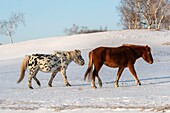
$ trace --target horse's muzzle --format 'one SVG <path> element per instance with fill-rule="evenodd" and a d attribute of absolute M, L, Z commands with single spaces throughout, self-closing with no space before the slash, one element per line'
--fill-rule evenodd
<path fill-rule="evenodd" d="M 153 64 L 153 61 L 149 61 L 149 64 Z"/>
<path fill-rule="evenodd" d="M 84 61 L 79 64 L 82 66 L 86 63 Z"/>

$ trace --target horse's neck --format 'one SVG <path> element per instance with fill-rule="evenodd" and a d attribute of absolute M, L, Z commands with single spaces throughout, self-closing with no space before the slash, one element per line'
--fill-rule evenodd
<path fill-rule="evenodd" d="M 144 53 L 144 48 L 142 47 L 132 47 L 133 50 L 137 56 L 135 57 L 139 58 L 142 57 L 143 51 Z"/>
<path fill-rule="evenodd" d="M 66 57 L 66 58 L 69 64 L 70 63 L 73 61 L 73 57 L 72 52 L 68 52 L 68 53 Z"/>

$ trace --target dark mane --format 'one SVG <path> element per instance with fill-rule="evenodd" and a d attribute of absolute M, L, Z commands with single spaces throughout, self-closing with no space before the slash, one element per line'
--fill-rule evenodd
<path fill-rule="evenodd" d="M 134 53 L 135 51 L 135 53 L 138 57 L 142 57 L 141 56 L 146 49 L 147 46 L 149 50 L 151 48 L 146 45 L 146 46 L 141 45 L 129 44 L 124 44 L 121 46 L 126 47 L 130 48 Z"/>
<path fill-rule="evenodd" d="M 121 46 L 124 46 L 134 48 L 146 48 L 147 46 L 148 50 L 151 50 L 151 48 L 147 45 L 144 46 L 142 45 L 128 44 L 124 44 Z"/>

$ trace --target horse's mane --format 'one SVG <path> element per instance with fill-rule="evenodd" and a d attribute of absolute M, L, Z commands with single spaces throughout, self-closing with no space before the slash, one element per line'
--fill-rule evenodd
<path fill-rule="evenodd" d="M 138 48 L 147 48 L 147 50 L 151 51 L 151 48 L 147 45 L 144 46 L 142 45 L 129 44 L 124 44 L 121 46 L 133 48 L 135 49 Z"/>
<path fill-rule="evenodd" d="M 126 47 L 128 47 L 129 48 L 137 54 L 140 55 L 144 52 L 146 51 L 146 47 L 150 50 L 150 46 L 149 48 L 148 45 L 145 46 L 132 44 L 124 44 L 121 46 Z"/>
<path fill-rule="evenodd" d="M 131 44 L 123 44 L 122 46 L 130 47 L 135 48 L 146 47 L 146 46 L 139 45 Z"/>

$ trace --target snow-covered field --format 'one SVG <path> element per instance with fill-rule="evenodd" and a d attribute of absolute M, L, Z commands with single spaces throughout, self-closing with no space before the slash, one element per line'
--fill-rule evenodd
<path fill-rule="evenodd" d="M 35 40 L 0 46 L 0 112 L 7 113 L 52 113 L 56 112 L 61 113 L 113 113 L 111 112 L 120 113 L 137 113 L 170 112 L 170 31 L 134 30 L 125 30 L 123 31 L 111 31 L 102 33 L 86 34 L 62 37 L 54 37 L 43 39 Z M 116 77 L 117 69 L 114 69 L 103 66 L 99 74 L 104 84 L 102 88 L 92 89 L 89 82 L 83 80 L 83 76 L 86 70 L 88 63 L 88 52 L 93 49 L 99 46 L 119 46 L 126 43 L 145 45 L 148 44 L 152 49 L 152 53 L 154 60 L 154 64 L 148 64 L 141 58 L 137 60 L 135 66 L 139 79 L 141 80 L 142 86 L 137 86 L 131 73 L 126 68 L 120 79 L 119 86 L 121 87 L 115 88 L 114 85 L 114 81 Z M 38 87 L 34 80 L 32 80 L 34 89 L 32 90 L 27 87 L 27 75 L 20 84 L 15 83 L 19 79 L 20 67 L 22 60 L 26 54 L 39 53 L 53 53 L 54 50 L 73 50 L 78 49 L 82 50 L 82 55 L 85 60 L 86 64 L 81 67 L 74 63 L 71 63 L 68 68 L 67 73 L 68 80 L 73 87 L 66 87 L 64 84 L 60 73 L 59 72 L 53 82 L 53 86 L 52 88 L 47 85 L 51 75 L 50 73 L 45 73 L 39 72 L 37 76 L 40 81 L 42 86 Z M 28 75 L 28 70 L 25 74 Z"/>

